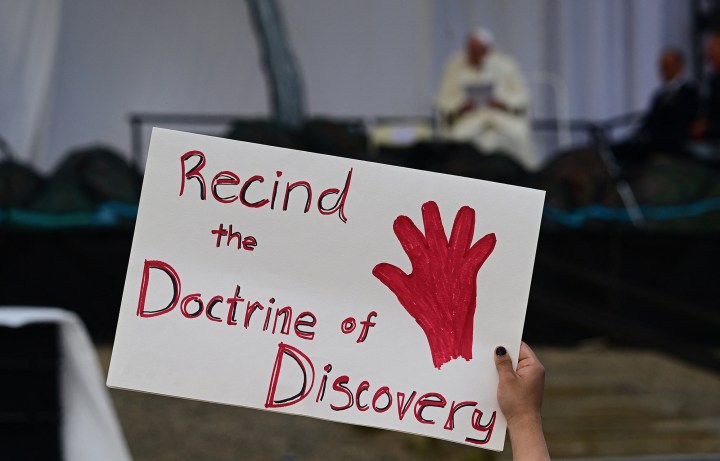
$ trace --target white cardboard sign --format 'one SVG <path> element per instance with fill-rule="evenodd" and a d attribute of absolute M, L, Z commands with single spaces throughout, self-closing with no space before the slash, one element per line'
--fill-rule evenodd
<path fill-rule="evenodd" d="M 497 345 L 505 345 L 516 360 L 521 338 L 545 192 L 500 184 L 161 129 L 154 128 L 108 379 L 108 386 L 268 410 L 414 433 L 497 450 L 503 449 L 506 424 L 496 401 L 497 377 L 492 354 Z"/>

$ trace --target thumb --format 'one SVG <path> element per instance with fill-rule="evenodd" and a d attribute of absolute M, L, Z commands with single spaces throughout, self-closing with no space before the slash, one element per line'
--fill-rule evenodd
<path fill-rule="evenodd" d="M 495 362 L 499 377 L 501 382 L 509 380 L 515 378 L 515 372 L 512 365 L 512 360 L 506 349 L 502 346 L 498 346 L 495 351 Z"/>

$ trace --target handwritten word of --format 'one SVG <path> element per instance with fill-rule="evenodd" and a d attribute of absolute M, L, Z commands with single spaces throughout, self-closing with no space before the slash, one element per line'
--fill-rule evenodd
<path fill-rule="evenodd" d="M 277 178 L 273 183 L 272 188 L 261 186 L 265 181 L 265 177 L 261 175 L 252 175 L 241 186 L 241 179 L 237 174 L 231 171 L 223 170 L 216 173 L 210 182 L 209 187 L 203 174 L 203 170 L 206 166 L 206 158 L 204 153 L 194 149 L 180 156 L 181 178 L 179 195 L 183 196 L 186 190 L 186 183 L 194 179 L 199 187 L 197 191 L 201 200 L 206 200 L 208 188 L 213 199 L 219 203 L 230 204 L 239 201 L 242 205 L 252 208 L 261 208 L 269 205 L 270 209 L 274 210 L 278 199 L 277 207 L 281 207 L 282 211 L 287 211 L 289 206 L 292 192 L 301 189 L 304 193 L 304 213 L 308 213 L 312 207 L 313 199 L 313 191 L 312 186 L 308 181 L 302 180 L 285 183 L 284 192 L 279 192 L 280 178 L 283 174 L 282 170 L 274 172 Z M 317 197 L 316 206 L 321 215 L 330 215 L 337 213 L 342 222 L 347 222 L 347 217 L 345 213 L 345 204 L 349 193 L 353 170 L 350 168 L 342 190 L 337 188 L 324 189 Z M 332 196 L 338 196 L 333 204 L 328 204 L 327 200 L 332 200 Z"/>
<path fill-rule="evenodd" d="M 372 317 L 377 317 L 377 312 L 371 311 L 368 315 L 366 320 L 360 322 L 362 326 L 361 331 L 356 342 L 361 343 L 365 341 L 367 337 L 368 333 L 370 327 L 376 326 L 376 323 L 372 321 Z M 341 329 L 342 333 L 347 334 L 352 333 L 355 329 L 357 325 L 354 317 L 347 317 L 341 324 Z"/>

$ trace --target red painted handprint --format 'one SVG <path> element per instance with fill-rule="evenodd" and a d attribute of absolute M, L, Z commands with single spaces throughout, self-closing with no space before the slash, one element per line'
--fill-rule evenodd
<path fill-rule="evenodd" d="M 398 216 L 392 228 L 411 262 L 412 272 L 406 275 L 399 267 L 385 263 L 377 264 L 372 273 L 397 296 L 398 300 L 424 331 L 430 347 L 434 366 L 438 368 L 453 359 L 460 357 L 470 360 L 472 355 L 474 313 L 476 308 L 476 281 L 478 272 L 495 247 L 496 238 L 494 233 L 487 234 L 473 245 L 475 221 L 475 211 L 467 206 L 461 207 L 456 216 L 449 241 L 444 230 L 437 204 L 431 200 L 421 207 L 425 232 L 425 236 L 407 216 Z"/>

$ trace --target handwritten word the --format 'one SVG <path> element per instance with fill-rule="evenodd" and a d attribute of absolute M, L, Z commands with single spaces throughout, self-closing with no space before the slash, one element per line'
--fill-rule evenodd
<path fill-rule="evenodd" d="M 224 170 L 215 173 L 208 186 L 203 171 L 206 166 L 206 158 L 204 153 L 194 149 L 180 156 L 181 175 L 179 196 L 183 196 L 186 190 L 186 184 L 193 179 L 199 187 L 195 189 L 201 200 L 206 200 L 208 188 L 213 199 L 219 203 L 226 204 L 238 202 L 247 207 L 254 208 L 260 208 L 268 206 L 272 210 L 276 209 L 276 204 L 283 211 L 287 211 L 290 204 L 292 192 L 302 188 L 299 198 L 304 198 L 304 214 L 311 210 L 314 198 L 312 185 L 308 181 L 302 180 L 284 183 L 284 192 L 279 191 L 281 182 L 279 178 L 283 175 L 282 171 L 275 171 L 276 178 L 271 187 L 263 185 L 265 177 L 257 174 L 250 176 L 242 185 L 239 175 L 232 171 Z M 353 170 L 350 169 L 345 180 L 342 190 L 337 188 L 326 189 L 319 193 L 315 202 L 318 212 L 323 215 L 331 215 L 337 213 L 341 221 L 346 222 L 345 204 L 349 193 Z"/>
<path fill-rule="evenodd" d="M 229 225 L 229 229 L 225 229 L 224 224 L 221 223 L 218 228 L 211 231 L 211 234 L 216 235 L 216 247 L 219 248 L 224 237 L 226 240 L 226 246 L 230 246 L 233 240 L 236 242 L 238 251 L 239 250 L 253 251 L 257 244 L 257 240 L 252 236 L 246 236 L 243 238 L 240 232 L 234 232 L 232 224 Z"/>
<path fill-rule="evenodd" d="M 427 392 L 419 396 L 417 391 L 413 389 L 398 390 L 394 394 L 388 385 L 382 385 L 372 392 L 370 383 L 366 380 L 361 380 L 356 384 L 350 385 L 350 376 L 340 375 L 333 380 L 331 385 L 332 397 L 327 398 L 332 401 L 329 405 L 332 410 L 336 412 L 354 410 L 361 412 L 372 411 L 379 414 L 384 413 L 394 407 L 396 411 L 388 413 L 388 417 L 403 421 L 412 408 L 411 414 L 418 423 L 432 425 L 442 420 L 436 420 L 437 416 L 445 419 L 443 429 L 450 431 L 456 430 L 456 420 L 465 422 L 464 430 L 470 434 L 464 439 L 468 443 L 482 445 L 488 443 L 492 436 L 497 414 L 494 410 L 489 418 L 485 417 L 486 423 L 482 422 L 485 413 L 477 407 L 478 402 L 470 400 L 448 400 L 443 394 L 436 392 Z M 296 347 L 280 342 L 270 380 L 265 404 L 265 408 L 275 408 L 295 405 L 306 399 L 315 389 L 315 367 L 310 357 Z M 297 368 L 299 372 L 292 375 L 303 377 L 298 382 L 297 390 L 291 388 L 289 397 L 277 395 L 280 378 L 286 358 L 291 359 L 288 366 Z M 317 387 L 315 402 L 319 404 L 325 400 L 329 377 L 333 367 L 329 364 L 323 368 L 325 372 Z"/>
<path fill-rule="evenodd" d="M 227 297 L 217 295 L 203 298 L 202 293 L 193 293 L 182 296 L 180 277 L 175 269 L 168 263 L 157 260 L 145 260 L 136 315 L 145 318 L 154 317 L 168 314 L 179 305 L 181 313 L 185 318 L 192 319 L 198 318 L 204 315 L 207 320 L 220 323 L 225 319 L 226 324 L 232 326 L 238 325 L 236 314 L 241 305 L 245 302 L 245 311 L 242 325 L 246 330 L 250 328 L 252 319 L 256 312 L 265 310 L 264 320 L 260 314 L 262 332 L 268 331 L 272 320 L 271 334 L 275 334 L 278 326 L 278 322 L 282 316 L 279 333 L 289 335 L 292 327 L 294 333 L 299 339 L 313 340 L 315 335 L 313 329 L 318 321 L 312 312 L 306 311 L 300 313 L 293 322 L 293 308 L 289 306 L 274 309 L 275 298 L 271 298 L 264 306 L 260 301 L 246 300 L 240 296 L 240 286 L 236 285 L 234 295 Z M 152 310 L 146 306 L 151 270 L 159 271 L 158 275 L 164 274 L 172 284 L 172 296 L 166 306 Z M 218 313 L 225 302 L 228 306 L 224 316 Z M 256 328 L 260 327 L 255 320 Z"/>

